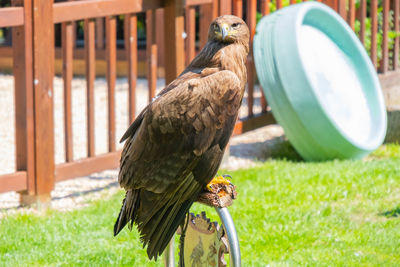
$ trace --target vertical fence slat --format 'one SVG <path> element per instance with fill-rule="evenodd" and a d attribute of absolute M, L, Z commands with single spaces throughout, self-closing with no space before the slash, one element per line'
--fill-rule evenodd
<path fill-rule="evenodd" d="M 254 92 L 254 73 L 255 75 L 254 68 L 253 53 L 252 49 L 253 37 L 255 32 L 256 20 L 256 7 L 257 1 L 255 0 L 248 0 L 247 3 L 247 25 L 249 26 L 251 39 L 250 37 L 250 51 L 247 62 L 248 82 L 248 88 L 247 92 L 248 94 L 247 98 L 248 112 L 248 117 L 253 116 Z"/>
<path fill-rule="evenodd" d="M 108 148 L 109 152 L 113 152 L 116 150 L 115 139 L 115 93 L 116 71 L 116 17 L 106 17 L 106 50 L 107 72 L 108 100 Z"/>
<path fill-rule="evenodd" d="M 147 10 L 146 13 L 146 47 L 147 69 L 147 76 L 149 92 L 149 96 L 148 101 L 151 102 L 154 97 L 156 93 L 157 75 L 157 54 L 156 31 L 156 25 L 155 10 Z"/>
<path fill-rule="evenodd" d="M 128 68 L 128 86 L 129 84 L 128 94 L 129 124 L 132 123 L 135 117 L 136 107 L 136 91 L 137 69 L 137 19 L 136 15 L 132 14 L 127 14 L 125 17 L 125 49 L 127 54 Z"/>
<path fill-rule="evenodd" d="M 62 43 L 62 58 L 63 62 L 62 69 L 63 82 L 64 96 L 64 127 L 65 137 L 64 135 L 65 143 L 65 159 L 67 163 L 73 161 L 73 146 L 72 123 L 72 114 L 71 93 L 72 89 L 71 85 L 73 74 L 73 43 L 74 25 L 72 22 L 62 23 L 62 31 L 61 35 Z"/>
<path fill-rule="evenodd" d="M 161 72 L 160 71 L 160 67 L 165 65 L 164 64 L 165 60 L 164 59 L 165 52 L 164 43 L 165 36 L 169 37 L 168 36 L 162 29 L 164 28 L 164 9 L 160 8 L 155 10 L 155 27 L 157 30 L 156 36 L 157 52 L 157 73 Z"/>
<path fill-rule="evenodd" d="M 237 16 L 242 18 L 243 14 L 243 1 L 241 0 L 233 0 L 233 14 Z"/>
<path fill-rule="evenodd" d="M 276 9 L 278 10 L 282 8 L 282 0 L 276 0 Z"/>
<path fill-rule="evenodd" d="M 337 1 L 338 8 L 337 6 L 337 11 L 341 17 L 345 20 L 347 20 L 347 7 L 346 9 L 347 0 L 337 0 L 338 2 Z"/>
<path fill-rule="evenodd" d="M 382 30 L 382 34 L 383 36 L 382 41 L 381 54 L 382 56 L 380 61 L 379 70 L 381 73 L 385 73 L 388 69 L 388 61 L 389 57 L 388 52 L 388 42 L 389 22 L 389 10 L 390 4 L 389 0 L 383 0 L 383 15 Z"/>
<path fill-rule="evenodd" d="M 94 115 L 94 91 L 95 69 L 95 21 L 91 19 L 86 19 L 84 24 L 85 26 L 84 32 L 85 46 L 86 77 L 87 103 L 87 152 L 89 158 L 95 155 L 95 138 Z"/>
<path fill-rule="evenodd" d="M 211 15 L 211 20 L 210 22 L 215 19 L 215 18 L 219 16 L 219 8 L 218 1 L 220 0 L 212 0 L 210 15 Z"/>
<path fill-rule="evenodd" d="M 199 31 L 199 41 L 200 49 L 202 49 L 205 45 L 207 42 L 207 35 L 209 24 L 211 21 L 212 4 L 207 4 L 200 6 Z"/>
<path fill-rule="evenodd" d="M 232 14 L 232 5 L 231 0 L 220 0 L 219 3 L 219 14 L 220 16 L 230 14 Z"/>
<path fill-rule="evenodd" d="M 54 186 L 54 134 L 53 111 L 53 89 L 54 67 L 54 37 L 53 14 L 53 0 L 45 1 L 33 0 L 33 66 L 34 78 L 35 138 L 36 186 L 36 197 L 35 201 L 46 202 L 50 202 L 50 193 Z"/>
<path fill-rule="evenodd" d="M 104 18 L 97 18 L 95 24 L 96 31 L 95 35 L 96 41 L 96 48 L 101 50 L 104 49 Z"/>
<path fill-rule="evenodd" d="M 367 0 L 360 0 L 360 32 L 359 36 L 360 40 L 364 45 L 365 43 L 365 38 L 366 20 L 366 12 Z"/>
<path fill-rule="evenodd" d="M 270 12 L 269 6 L 270 0 L 265 0 L 261 1 L 261 11 L 263 16 L 268 15 Z M 261 93 L 261 97 L 260 101 L 262 112 L 266 112 L 267 108 L 267 103 L 262 86 L 261 87 L 261 83 L 259 86 Z"/>
<path fill-rule="evenodd" d="M 350 0 L 348 1 L 349 5 L 348 18 L 348 23 L 353 30 L 354 30 L 355 24 L 355 9 L 356 11 L 355 4 L 355 0 Z"/>
<path fill-rule="evenodd" d="M 261 3 L 261 12 L 263 16 L 268 15 L 270 12 L 269 3 L 270 5 L 270 0 L 262 0 Z"/>
<path fill-rule="evenodd" d="M 188 65 L 195 56 L 195 36 L 196 32 L 195 21 L 195 8 L 191 7 L 186 7 L 185 12 L 186 13 L 185 20 L 186 35 L 187 34 L 185 41 L 186 45 L 186 51 L 185 55 L 186 55 L 185 61 L 186 66 Z"/>
<path fill-rule="evenodd" d="M 172 36 L 169 38 L 165 38 L 165 76 L 166 84 L 168 84 L 176 78 L 184 69 L 184 42 L 182 34 L 184 29 L 184 20 L 183 13 L 184 9 L 182 5 L 182 1 L 164 0 L 165 7 L 164 16 L 164 31 Z"/>
<path fill-rule="evenodd" d="M 323 3 L 327 5 L 333 9 L 337 12 L 338 12 L 338 1 L 340 0 L 323 0 Z M 295 3 L 295 0 L 294 1 Z"/>
<path fill-rule="evenodd" d="M 15 95 L 15 127 L 16 135 L 15 139 L 16 145 L 16 171 L 27 171 L 27 191 L 22 194 L 35 195 L 35 182 L 34 141 L 34 118 L 33 85 L 33 60 L 32 56 L 33 52 L 32 35 L 32 1 L 15 0 L 11 2 L 15 6 L 24 6 L 24 14 L 25 26 L 13 27 L 12 34 L 12 41 L 13 51 L 19 51 L 13 53 L 13 68 Z"/>
<path fill-rule="evenodd" d="M 398 35 L 396 33 L 396 36 L 394 40 L 393 52 L 393 56 L 392 65 L 393 70 L 397 70 L 398 67 L 399 53 L 400 44 L 399 43 L 400 39 Z M 394 31 L 397 33 L 399 33 L 400 29 L 399 21 L 400 5 L 400 0 L 393 0 L 394 18 Z"/>
<path fill-rule="evenodd" d="M 72 27 L 73 34 L 71 35 L 73 36 L 72 39 L 73 46 L 74 48 L 76 44 L 76 40 L 77 36 L 76 37 L 77 29 L 77 23 L 75 22 L 71 22 L 73 26 Z M 74 0 L 67 0 L 70 1 L 76 1 Z"/>
<path fill-rule="evenodd" d="M 372 62 L 376 68 L 377 66 L 377 41 L 378 21 L 378 13 L 377 15 L 378 0 L 371 0 L 370 4 L 371 6 L 370 8 L 371 12 L 370 17 L 371 15 L 371 49 L 370 54 Z"/>
<path fill-rule="evenodd" d="M 207 42 L 208 36 L 208 32 L 209 26 L 213 19 L 217 17 L 218 15 L 218 5 L 217 0 L 213 0 L 211 4 L 205 4 L 200 6 L 199 33 L 199 38 L 200 48 L 203 48 Z"/>

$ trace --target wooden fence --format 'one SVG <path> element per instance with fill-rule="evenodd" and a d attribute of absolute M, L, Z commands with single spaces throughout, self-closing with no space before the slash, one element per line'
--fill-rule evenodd
<path fill-rule="evenodd" d="M 135 108 L 135 94 L 138 56 L 137 45 L 137 14 L 146 12 L 146 44 L 147 76 L 149 92 L 149 101 L 154 97 L 156 90 L 158 49 L 156 40 L 157 32 L 169 33 L 163 44 L 165 51 L 165 76 L 167 84 L 179 74 L 196 54 L 196 27 L 198 27 L 199 46 L 203 47 L 206 41 L 208 26 L 212 19 L 221 14 L 234 14 L 245 18 L 253 37 L 257 19 L 257 10 L 263 15 L 296 1 L 292 1 L 220 0 L 88 0 L 59 2 L 35 0 L 12 0 L 13 7 L 0 8 L 0 27 L 12 27 L 13 73 L 15 81 L 16 172 L 0 176 L 0 192 L 15 191 L 21 192 L 21 203 L 47 202 L 56 182 L 81 176 L 107 169 L 118 167 L 120 152 L 116 149 L 115 118 L 115 96 L 117 51 L 116 38 L 116 16 L 124 15 L 125 58 L 128 68 L 128 98 L 129 122 L 133 121 L 137 112 Z M 378 16 L 378 0 L 370 0 L 371 5 L 367 9 L 366 0 L 360 0 L 360 4 L 356 7 L 355 0 L 328 0 L 324 2 L 337 10 L 358 32 L 363 43 L 368 38 L 367 48 L 375 65 L 383 73 L 398 68 L 398 59 L 399 41 L 397 33 L 389 40 L 389 31 L 398 32 L 399 0 L 383 0 L 383 16 Z M 76 162 L 73 158 L 72 118 L 71 105 L 71 83 L 73 75 L 74 31 L 74 23 L 84 20 L 84 57 L 85 61 L 87 124 L 87 157 Z M 100 18 L 105 18 L 105 58 L 107 63 L 108 111 L 108 153 L 101 155 L 95 155 L 94 144 L 95 137 L 94 124 L 94 96 L 96 37 L 95 22 Z M 54 157 L 53 92 L 53 83 L 55 55 L 54 40 L 54 24 L 61 24 L 62 77 L 64 82 L 64 127 L 65 163 L 55 164 Z M 253 60 L 250 53 L 248 60 L 247 117 L 237 122 L 234 134 L 239 134 L 275 122 L 267 107 L 264 97 L 260 98 L 262 112 L 254 113 L 254 90 L 256 79 Z M 164 9 L 163 29 L 156 22 L 156 9 Z M 198 11 L 199 19 L 196 26 L 196 15 Z M 366 25 L 371 25 L 370 29 L 366 29 Z"/>

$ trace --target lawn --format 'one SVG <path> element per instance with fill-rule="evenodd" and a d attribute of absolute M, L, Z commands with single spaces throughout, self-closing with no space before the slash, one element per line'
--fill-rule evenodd
<path fill-rule="evenodd" d="M 238 198 L 229 210 L 235 221 L 240 240 L 243 266 L 342 266 L 400 266 L 400 145 L 387 145 L 382 147 L 366 159 L 361 161 L 334 161 L 319 163 L 309 163 L 286 160 L 270 160 L 255 168 L 230 172 L 237 187 Z M 111 266 L 163 266 L 162 261 L 149 262 L 139 243 L 137 231 L 124 230 L 116 239 L 112 235 L 112 227 L 118 212 L 123 194 L 120 192 L 110 198 L 95 201 L 86 208 L 64 213 L 50 210 L 41 215 L 23 214 L 9 215 L 0 220 L 0 265 L 11 266 Z M 196 204 L 192 210 L 198 212 L 205 209 L 212 218 L 217 218 L 212 209 Z"/>

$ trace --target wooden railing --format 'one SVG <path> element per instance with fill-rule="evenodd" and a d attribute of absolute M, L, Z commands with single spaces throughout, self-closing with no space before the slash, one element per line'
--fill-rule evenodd
<path fill-rule="evenodd" d="M 164 55 L 166 83 L 172 81 L 196 55 L 196 28 L 198 28 L 198 47 L 203 47 L 207 40 L 208 25 L 217 15 L 234 14 L 245 18 L 253 37 L 257 20 L 257 10 L 260 14 L 265 15 L 296 1 L 218 0 L 89 0 L 60 2 L 32 0 L 15 0 L 12 7 L 0 8 L 0 27 L 12 27 L 13 73 L 15 82 L 16 160 L 16 171 L 11 174 L 0 175 L 0 192 L 19 191 L 23 203 L 48 200 L 56 182 L 112 168 L 118 167 L 120 152 L 116 147 L 115 96 L 117 51 L 116 36 L 116 15 L 124 15 L 124 58 L 127 62 L 128 104 L 127 108 L 130 123 L 134 120 L 136 113 L 136 89 L 138 62 L 137 25 L 137 14 L 146 12 L 146 54 L 149 101 L 155 96 L 157 76 L 158 54 L 163 52 L 156 41 L 157 32 L 162 31 L 169 34 L 162 44 L 166 52 Z M 354 0 L 328 0 L 323 2 L 334 8 L 355 29 L 366 46 L 375 65 L 382 74 L 398 68 L 399 44 L 398 34 L 399 26 L 399 0 L 383 0 L 383 15 L 378 17 L 377 0 L 370 0 L 371 5 L 367 9 L 366 0 L 361 0 L 357 8 Z M 77 51 L 74 44 L 74 24 L 78 21 L 84 21 L 84 49 L 79 51 L 85 62 L 87 125 L 86 158 L 74 160 L 74 144 L 72 124 L 72 87 L 74 55 Z M 96 22 L 105 17 L 105 44 L 104 57 L 106 61 L 107 97 L 108 122 L 107 141 L 107 153 L 100 155 L 95 154 L 95 120 L 94 89 L 96 54 Z M 64 114 L 64 133 L 65 163 L 55 164 L 54 154 L 53 95 L 53 83 L 55 55 L 54 40 L 54 24 L 61 24 L 61 43 Z M 264 98 L 258 87 L 251 52 L 248 58 L 248 81 L 246 103 L 248 116 L 238 121 L 233 134 L 239 134 L 275 122 Z M 164 21 L 161 30 L 156 22 L 155 10 L 160 8 L 164 10 Z M 255 108 L 256 97 L 260 107 Z M 200 21 L 195 22 L 197 13 Z M 396 33 L 390 37 L 389 32 Z"/>
<path fill-rule="evenodd" d="M 147 49 L 149 100 L 155 95 L 157 72 L 157 47 L 154 41 L 156 30 L 170 32 L 171 36 L 165 40 L 164 47 L 169 50 L 165 74 L 167 82 L 172 81 L 184 68 L 183 11 L 182 1 L 136 0 L 89 0 L 54 3 L 50 1 L 26 0 L 15 0 L 14 7 L 0 8 L 0 27 L 13 27 L 13 72 L 15 83 L 16 144 L 16 173 L 0 175 L 0 192 L 15 191 L 21 192 L 21 200 L 25 203 L 40 201 L 48 201 L 55 182 L 65 180 L 118 166 L 120 152 L 116 148 L 115 119 L 116 47 L 116 15 L 125 14 L 125 52 L 128 68 L 129 122 L 133 121 L 136 113 L 135 104 L 135 91 L 137 75 L 137 24 L 136 13 L 147 12 Z M 72 126 L 72 105 L 71 86 L 73 74 L 74 32 L 73 23 L 84 20 L 84 37 L 85 41 L 84 54 L 86 66 L 87 157 L 74 162 Z M 95 75 L 95 19 L 105 17 L 106 33 L 106 49 L 105 54 L 107 65 L 108 111 L 108 150 L 106 154 L 95 155 L 94 87 Z M 54 60 L 54 25 L 58 23 L 62 24 L 62 50 L 64 94 L 65 163 L 55 165 L 54 154 L 53 92 Z M 155 8 L 164 8 L 164 29 L 155 29 Z M 207 5 L 212 9 L 212 0 L 207 1 L 186 1 L 187 9 L 197 5 Z M 211 21 L 212 17 L 208 15 L 209 19 L 203 26 Z"/>

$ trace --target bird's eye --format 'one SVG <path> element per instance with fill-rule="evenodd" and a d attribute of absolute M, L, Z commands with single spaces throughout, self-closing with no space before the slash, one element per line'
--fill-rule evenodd
<path fill-rule="evenodd" d="M 236 28 L 240 26 L 240 23 L 235 23 L 231 25 L 232 28 Z"/>
<path fill-rule="evenodd" d="M 218 24 L 214 24 L 213 28 L 214 26 L 214 30 L 217 30 L 215 31 L 219 30 L 219 25 Z"/>

